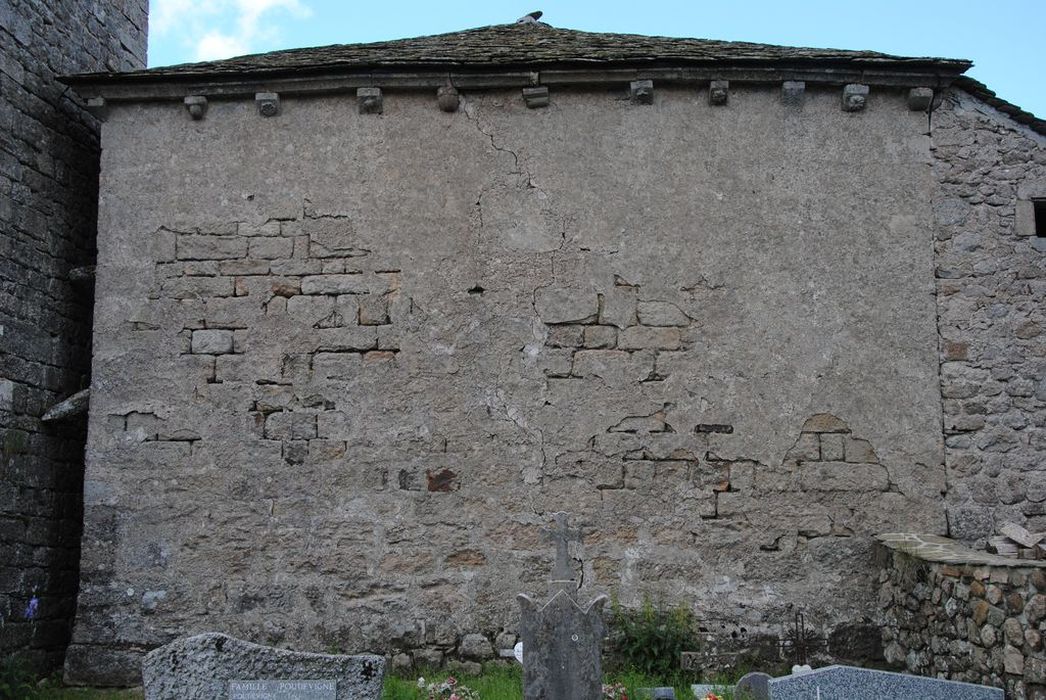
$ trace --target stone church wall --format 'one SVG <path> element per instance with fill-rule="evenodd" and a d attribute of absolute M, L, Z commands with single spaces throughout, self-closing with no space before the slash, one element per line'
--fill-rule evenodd
<path fill-rule="evenodd" d="M 1035 236 L 1033 199 L 1046 197 L 1046 138 L 1018 125 L 982 101 L 962 91 L 952 91 L 932 118 L 934 174 L 941 186 L 934 193 L 935 249 L 946 460 L 949 533 L 960 540 L 982 544 L 1003 522 L 1012 521 L 1036 531 L 1046 530 L 1046 237 Z"/>
<path fill-rule="evenodd" d="M 712 637 L 774 639 L 790 627 L 797 606 L 816 630 L 864 648 L 878 640 L 871 533 L 901 530 L 945 532 L 944 471 L 932 228 L 933 174 L 926 115 L 907 110 L 904 91 L 873 90 L 866 112 L 843 112 L 840 89 L 808 87 L 803 106 L 783 103 L 779 87 L 734 88 L 725 106 L 711 106 L 706 90 L 658 88 L 653 105 L 631 104 L 624 92 L 554 90 L 549 108 L 527 110 L 517 90 L 465 95 L 458 113 L 439 112 L 433 95 L 387 92 L 382 115 L 359 113 L 353 97 L 282 98 L 277 116 L 263 117 L 252 100 L 212 100 L 203 120 L 192 121 L 180 102 L 116 105 L 104 126 L 94 363 L 79 617 L 66 668 L 70 681 L 133 682 L 141 652 L 185 633 L 209 630 L 306 649 L 453 651 L 463 635 L 515 629 L 517 592 L 542 593 L 552 554 L 540 531 L 553 511 L 568 510 L 586 534 L 574 554 L 584 593 L 610 592 L 629 605 L 644 597 L 690 604 Z"/>
<path fill-rule="evenodd" d="M 80 108 L 56 76 L 83 71 L 144 67 L 146 50 L 146 0 L 67 1 L 7 0 L 0 4 L 0 659 L 17 652 L 40 671 L 59 666 L 69 639 L 77 592 L 85 420 L 58 426 L 41 424 L 40 416 L 52 404 L 87 385 L 90 356 L 91 285 L 77 286 L 70 279 L 71 268 L 93 264 L 98 162 L 97 122 Z M 27 622 L 24 611 L 34 594 L 39 600 L 37 619 Z"/>

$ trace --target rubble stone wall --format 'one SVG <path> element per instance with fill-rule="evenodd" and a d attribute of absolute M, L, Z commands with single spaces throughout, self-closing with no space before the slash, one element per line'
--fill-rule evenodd
<path fill-rule="evenodd" d="M 871 533 L 900 529 L 944 532 L 944 474 L 933 256 L 931 156 L 926 114 L 908 111 L 905 91 L 873 90 L 866 111 L 843 112 L 840 90 L 809 85 L 803 105 L 783 103 L 779 86 L 737 87 L 726 105 L 710 106 L 706 89 L 658 88 L 652 106 L 629 103 L 626 92 L 557 90 L 546 109 L 526 109 L 518 91 L 465 94 L 458 113 L 439 112 L 432 94 L 387 92 L 383 114 L 360 114 L 353 97 L 281 97 L 278 115 L 263 117 L 252 100 L 211 100 L 204 118 L 194 122 L 180 103 L 115 105 L 104 126 L 99 261 L 80 605 L 66 672 L 70 681 L 134 682 L 141 653 L 181 634 L 207 630 L 308 650 L 453 652 L 471 632 L 494 637 L 517 626 L 516 592 L 543 593 L 553 551 L 541 533 L 554 511 L 569 510 L 585 537 L 572 551 L 585 596 L 605 591 L 632 605 L 644 597 L 691 604 L 711 636 L 782 635 L 801 606 L 810 626 L 841 639 L 877 638 Z"/>
<path fill-rule="evenodd" d="M 916 555 L 882 548 L 879 553 L 881 565 L 879 602 L 881 607 L 886 661 L 912 673 L 1005 688 L 1010 700 L 1040 700 L 1046 697 L 1046 653 L 1042 644 L 1046 629 L 1046 567 L 947 563 L 923 560 Z"/>
<path fill-rule="evenodd" d="M 1033 198 L 1046 198 L 1046 138 L 1017 124 L 977 98 L 958 90 L 948 93 L 932 118 L 934 174 L 940 186 L 934 191 L 935 257 L 941 362 L 941 379 L 946 447 L 949 534 L 962 541 L 982 544 L 1006 521 L 1018 523 L 1033 531 L 1046 531 L 1046 238 L 1035 236 Z"/>
<path fill-rule="evenodd" d="M 94 263 L 98 154 L 97 122 L 80 108 L 56 76 L 75 72 L 142 68 L 146 50 L 146 0 L 107 0 L 54 2 L 7 0 L 0 4 L 0 659 L 17 651 L 42 672 L 60 665 L 69 638 L 77 593 L 85 419 L 58 426 L 41 424 L 40 416 L 52 404 L 87 385 L 90 361 L 91 285 L 77 286 L 69 278 L 70 269 Z M 39 601 L 37 619 L 25 620 L 26 606 L 35 593 Z"/>

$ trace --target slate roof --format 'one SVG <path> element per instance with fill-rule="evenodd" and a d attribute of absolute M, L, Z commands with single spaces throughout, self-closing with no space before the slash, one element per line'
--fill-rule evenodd
<path fill-rule="evenodd" d="M 916 70 L 932 69 L 957 76 L 973 64 L 964 60 L 923 57 L 904 57 L 875 52 L 791 47 L 752 43 L 623 34 L 594 33 L 553 27 L 543 23 L 519 23 L 490 26 L 431 36 L 361 44 L 349 44 L 286 50 L 212 61 L 125 72 L 85 74 L 66 79 L 71 85 L 115 78 L 124 81 L 165 79 L 174 81 L 203 78 L 275 76 L 347 70 L 390 69 L 432 71 L 463 68 L 493 70 L 552 68 L 644 67 L 694 65 L 771 65 L 783 67 L 841 67 L 863 69 Z"/>

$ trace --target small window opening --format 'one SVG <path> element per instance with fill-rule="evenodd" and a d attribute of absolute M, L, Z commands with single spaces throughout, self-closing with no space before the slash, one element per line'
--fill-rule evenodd
<path fill-rule="evenodd" d="M 1033 201 L 1033 211 L 1035 226 L 1035 236 L 1042 237 L 1046 238 L 1046 199 L 1037 199 Z"/>

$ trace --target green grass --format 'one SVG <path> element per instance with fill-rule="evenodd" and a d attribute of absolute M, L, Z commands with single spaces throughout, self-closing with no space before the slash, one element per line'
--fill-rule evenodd
<path fill-rule="evenodd" d="M 521 667 L 514 665 L 488 664 L 480 677 L 458 676 L 460 682 L 477 691 L 483 700 L 522 700 L 522 680 Z M 25 700 L 41 700 L 142 700 L 143 694 L 141 689 L 120 690 L 63 688 L 55 681 L 48 681 L 38 687 L 37 692 Z M 630 697 L 635 697 L 636 688 L 673 686 L 679 700 L 691 700 L 690 686 L 693 681 L 681 673 L 669 678 L 658 678 L 634 672 L 608 674 L 607 683 L 621 683 L 628 689 Z M 386 676 L 382 700 L 426 700 L 417 687 L 417 677 L 422 676 L 429 682 L 441 681 L 450 675 L 446 670 L 427 672 L 423 671 L 412 677 Z M 732 685 L 736 679 L 733 674 L 704 681 L 725 686 Z M 722 691 L 719 695 L 723 700 L 742 700 Z"/>
<path fill-rule="evenodd" d="M 480 677 L 458 676 L 459 682 L 477 691 L 483 700 L 522 700 L 522 680 L 521 667 L 517 666 L 487 665 Z M 630 697 L 635 697 L 636 688 L 674 686 L 678 700 L 688 700 L 693 697 L 689 686 L 695 681 L 680 672 L 669 678 L 659 678 L 634 672 L 608 674 L 607 683 L 621 683 L 628 689 Z M 389 675 L 386 679 L 382 700 L 426 700 L 417 687 L 417 676 L 410 678 Z M 447 671 L 419 672 L 428 682 L 440 681 L 450 675 Z M 732 677 L 722 676 L 704 682 L 731 685 L 737 680 Z M 735 700 L 730 693 L 718 693 L 723 700 Z"/>

